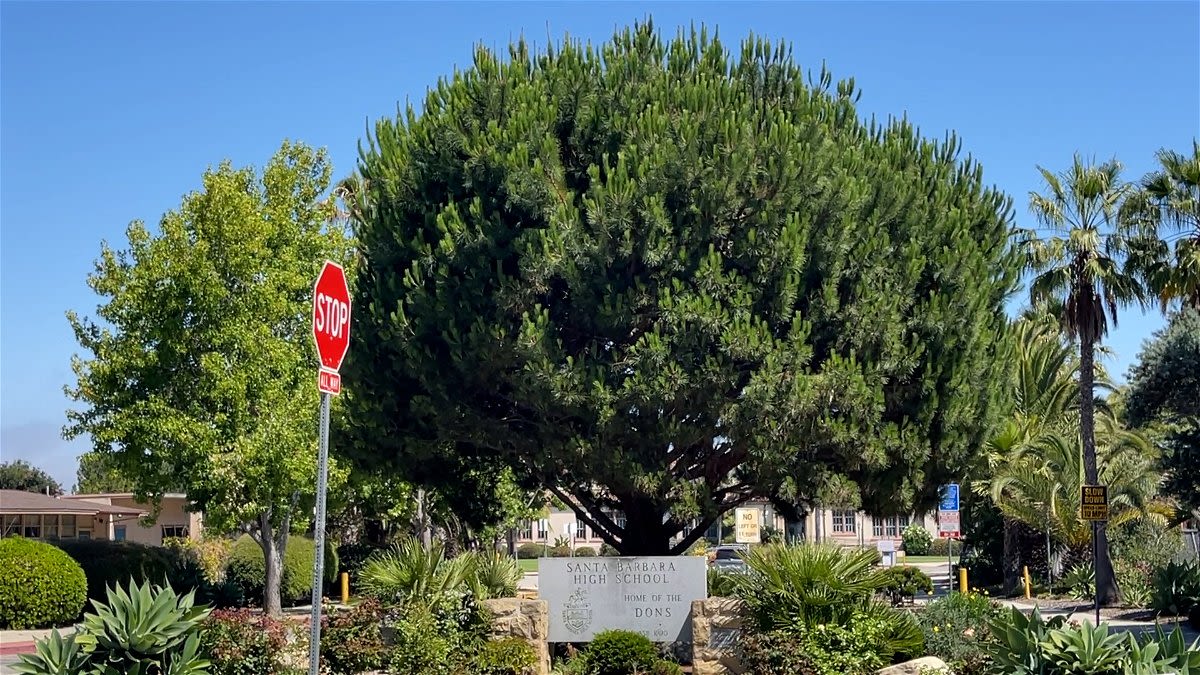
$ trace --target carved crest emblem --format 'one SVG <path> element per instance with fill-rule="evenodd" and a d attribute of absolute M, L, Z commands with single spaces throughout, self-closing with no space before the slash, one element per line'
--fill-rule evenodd
<path fill-rule="evenodd" d="M 564 604 L 564 608 L 562 614 L 565 627 L 571 632 L 578 635 L 583 634 L 592 623 L 592 612 L 585 593 L 583 589 L 576 589 Z"/>

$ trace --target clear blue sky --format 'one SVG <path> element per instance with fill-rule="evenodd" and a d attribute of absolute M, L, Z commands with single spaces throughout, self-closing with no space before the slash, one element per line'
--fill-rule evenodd
<path fill-rule="evenodd" d="M 1123 160 L 1132 179 L 1152 169 L 1154 151 L 1165 146 L 1183 150 L 1200 132 L 1200 2 L 952 3 L 518 3 L 255 3 L 5 2 L 0 10 L 0 457 L 31 459 L 70 487 L 81 443 L 60 440 L 74 343 L 63 313 L 70 307 L 90 314 L 97 303 L 84 282 L 103 239 L 122 246 L 125 226 L 134 218 L 153 223 L 196 186 L 204 167 L 228 158 L 237 164 L 262 164 L 285 136 L 329 148 L 338 176 L 351 172 L 367 122 L 395 112 L 397 103 L 419 98 L 438 76 L 467 65 L 476 42 L 500 48 L 521 34 L 542 45 L 565 34 L 599 41 L 647 14 L 669 33 L 692 22 L 716 26 L 724 40 L 736 42 L 750 32 L 792 42 L 801 65 L 817 69 L 826 60 L 836 77 L 853 76 L 864 92 L 860 108 L 864 114 L 906 114 L 929 136 L 956 129 L 969 152 L 982 162 L 986 178 L 1014 197 L 1021 222 L 1028 223 L 1026 193 L 1038 187 L 1035 164 L 1063 169 L 1075 151 Z M 1108 345 L 1117 352 L 1109 367 L 1122 374 L 1160 317 L 1126 311 Z"/>

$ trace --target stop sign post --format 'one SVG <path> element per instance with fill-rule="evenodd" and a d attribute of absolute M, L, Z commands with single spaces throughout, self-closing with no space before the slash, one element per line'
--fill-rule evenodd
<path fill-rule="evenodd" d="M 319 675 L 320 621 L 323 583 L 324 541 L 325 529 L 330 405 L 331 397 L 340 393 L 341 383 L 339 370 L 349 346 L 351 301 L 343 267 L 326 260 L 314 284 L 312 318 L 313 334 L 319 358 L 318 385 L 320 396 L 317 494 L 314 533 L 314 550 L 319 553 L 314 556 L 310 634 L 310 675 Z"/>

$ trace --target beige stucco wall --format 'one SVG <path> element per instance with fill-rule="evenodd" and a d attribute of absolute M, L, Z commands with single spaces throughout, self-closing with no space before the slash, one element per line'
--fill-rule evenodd
<path fill-rule="evenodd" d="M 115 539 L 117 527 L 125 527 L 125 540 L 141 544 L 157 546 L 163 543 L 163 526 L 181 526 L 187 528 L 189 538 L 196 539 L 201 538 L 203 527 L 203 518 L 201 513 L 190 513 L 185 510 L 186 498 L 178 496 L 163 496 L 161 510 L 156 520 L 151 525 L 146 525 L 138 518 L 125 516 L 115 517 L 101 515 L 94 520 L 92 537 L 96 539 Z M 106 495 L 104 496 L 91 496 L 76 501 L 95 502 L 108 505 L 151 510 L 149 506 L 138 502 L 132 496 Z"/>

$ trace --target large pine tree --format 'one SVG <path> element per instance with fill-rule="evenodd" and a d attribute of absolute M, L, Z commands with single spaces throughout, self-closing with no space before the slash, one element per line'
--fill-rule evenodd
<path fill-rule="evenodd" d="M 420 108 L 378 123 L 362 154 L 351 209 L 363 256 L 356 287 L 355 346 L 346 367 L 347 403 L 360 461 L 403 467 L 408 477 L 459 495 L 461 505 L 479 510 L 475 487 L 507 465 L 528 485 L 545 485 L 621 552 L 645 554 L 683 550 L 723 513 L 757 495 L 804 507 L 825 485 L 855 483 L 865 506 L 880 515 L 908 512 L 932 499 L 938 483 L 963 469 L 986 430 L 999 376 L 997 360 L 1005 297 L 1014 289 L 1017 263 L 1009 243 L 1011 201 L 984 185 L 978 164 L 960 159 L 958 140 L 925 141 L 907 121 L 865 124 L 857 114 L 854 82 L 808 81 L 785 48 L 750 38 L 736 57 L 701 30 L 665 42 L 650 25 L 640 25 L 597 47 L 570 42 L 538 54 L 518 42 L 505 60 L 480 47 L 472 67 L 438 83 Z"/>

